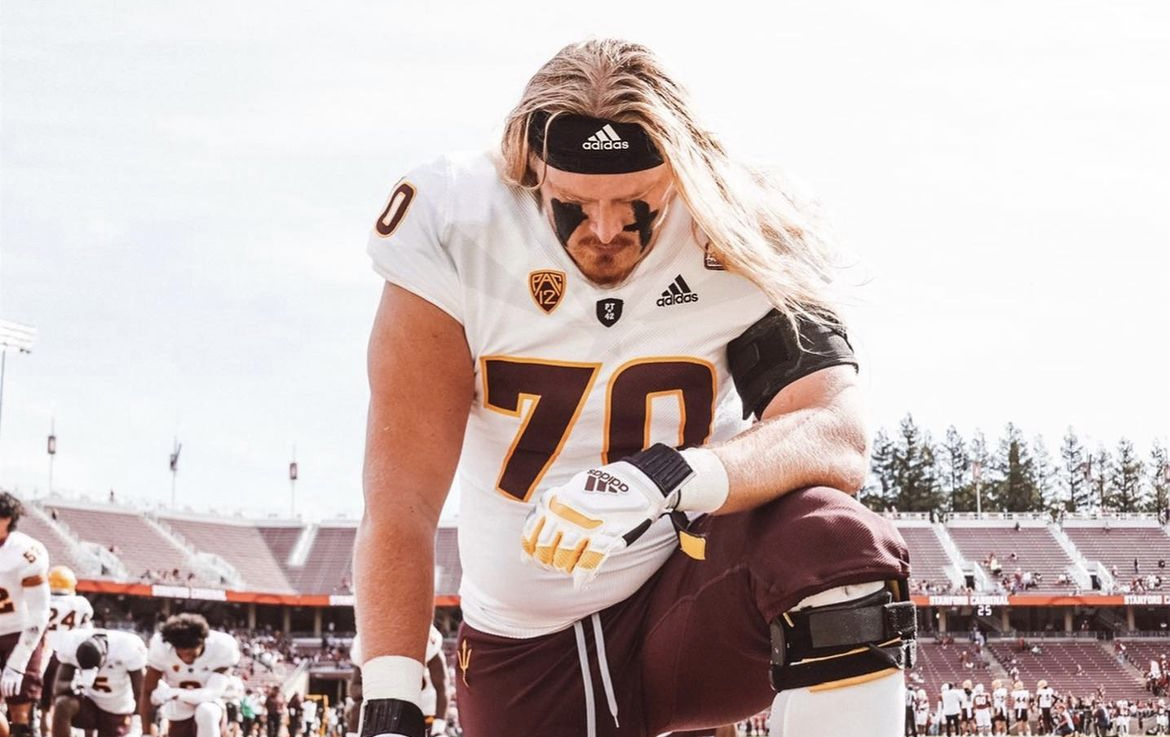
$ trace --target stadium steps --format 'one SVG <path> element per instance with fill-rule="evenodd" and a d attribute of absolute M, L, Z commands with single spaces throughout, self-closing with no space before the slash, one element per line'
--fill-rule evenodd
<path fill-rule="evenodd" d="M 303 529 L 300 536 L 289 552 L 286 564 L 287 568 L 303 568 L 308 560 L 309 555 L 313 548 L 320 530 L 320 526 L 316 524 L 310 524 Z"/>
<path fill-rule="evenodd" d="M 143 520 L 154 528 L 157 533 L 185 552 L 187 557 L 188 568 L 196 573 L 202 580 L 214 582 L 229 588 L 242 589 L 246 586 L 241 575 L 234 567 L 218 554 L 209 552 L 201 552 L 182 535 L 163 520 L 144 513 Z"/>
<path fill-rule="evenodd" d="M 26 514 L 20 525 L 22 530 L 45 545 L 48 552 L 50 565 L 67 565 L 80 577 L 89 577 L 94 578 L 107 576 L 117 571 L 88 550 L 83 542 L 64 524 L 54 520 L 36 503 L 25 504 Z"/>

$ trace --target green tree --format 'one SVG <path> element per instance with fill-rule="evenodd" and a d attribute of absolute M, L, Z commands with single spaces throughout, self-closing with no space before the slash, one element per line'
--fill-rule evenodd
<path fill-rule="evenodd" d="M 940 500 L 934 450 L 928 436 L 924 436 L 909 414 L 899 423 L 899 435 L 894 445 L 893 465 L 895 488 L 895 505 L 899 511 L 929 511 L 938 507 Z"/>
<path fill-rule="evenodd" d="M 1102 444 L 1088 460 L 1086 476 L 1090 494 L 1089 505 L 1095 507 L 1108 508 L 1108 499 L 1112 496 L 1111 491 L 1112 472 L 1113 462 L 1111 456 Z"/>
<path fill-rule="evenodd" d="M 1147 497 L 1147 508 L 1159 515 L 1159 520 L 1166 519 L 1167 510 L 1170 510 L 1170 458 L 1165 448 L 1156 440 L 1152 447 L 1149 460 L 1147 479 L 1150 491 Z"/>
<path fill-rule="evenodd" d="M 1111 470 L 1110 487 L 1108 491 L 1108 505 L 1119 512 L 1137 512 L 1143 507 L 1143 465 L 1132 444 L 1128 439 L 1122 438 L 1117 446 L 1116 461 Z"/>
<path fill-rule="evenodd" d="M 944 439 L 938 450 L 940 459 L 942 488 L 946 495 L 946 505 L 952 511 L 957 511 L 959 495 L 965 491 L 969 492 L 969 459 L 966 442 L 953 425 L 947 428 Z"/>
<path fill-rule="evenodd" d="M 1055 468 L 1046 444 L 1042 436 L 1037 435 L 1032 442 L 1033 470 L 1036 487 L 1041 499 L 1042 508 L 1046 510 L 1058 508 L 1061 504 L 1060 493 L 1056 483 L 1057 470 Z"/>
<path fill-rule="evenodd" d="M 991 508 L 986 504 L 978 501 L 987 491 L 990 487 L 989 480 L 994 480 L 994 470 L 991 463 L 991 456 L 984 433 L 977 430 L 968 445 L 968 453 L 971 482 L 964 491 L 958 495 L 958 511 L 976 511 L 981 508 L 986 509 Z"/>
<path fill-rule="evenodd" d="M 880 429 L 875 437 L 871 454 L 870 474 L 858 500 L 874 511 L 883 511 L 894 503 L 895 491 L 895 484 L 893 463 L 895 446 L 884 429 Z"/>
<path fill-rule="evenodd" d="M 1026 441 L 1021 431 L 1014 424 L 1009 423 L 1001 440 L 994 464 L 999 478 L 993 484 L 996 505 L 998 509 L 1008 512 L 1022 512 L 1038 510 L 1042 507 L 1042 500 L 1035 478 L 1034 463 Z"/>
<path fill-rule="evenodd" d="M 1074 511 L 1091 507 L 1087 478 L 1088 474 L 1088 457 L 1073 428 L 1069 427 L 1063 439 L 1060 451 L 1061 461 L 1060 480 L 1066 511 Z"/>

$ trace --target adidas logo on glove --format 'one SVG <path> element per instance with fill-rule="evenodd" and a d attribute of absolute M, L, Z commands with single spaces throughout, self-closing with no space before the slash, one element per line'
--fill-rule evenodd
<path fill-rule="evenodd" d="M 619 478 L 607 472 L 601 471 L 597 469 L 591 469 L 588 472 L 584 487 L 585 491 L 620 493 L 625 493 L 629 491 L 628 485 Z"/>

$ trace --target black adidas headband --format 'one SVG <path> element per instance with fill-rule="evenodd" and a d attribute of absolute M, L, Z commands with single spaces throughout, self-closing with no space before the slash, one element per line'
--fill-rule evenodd
<path fill-rule="evenodd" d="M 531 150 L 548 165 L 564 171 L 588 174 L 616 174 L 642 171 L 664 164 L 664 159 L 642 126 L 635 123 L 624 123 L 574 114 L 560 114 L 553 117 L 549 112 L 541 110 L 533 113 L 528 120 L 528 140 Z"/>

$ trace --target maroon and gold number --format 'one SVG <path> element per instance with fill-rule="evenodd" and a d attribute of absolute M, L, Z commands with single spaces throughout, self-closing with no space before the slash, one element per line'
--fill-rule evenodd
<path fill-rule="evenodd" d="M 394 233 L 404 217 L 416 193 L 416 189 L 408 182 L 402 180 L 391 195 L 384 210 L 375 224 L 375 230 L 382 237 L 388 237 Z"/>
<path fill-rule="evenodd" d="M 504 460 L 496 489 L 519 500 L 527 501 L 560 452 L 587 399 L 601 364 L 556 362 L 500 357 L 482 358 L 485 407 L 522 419 L 520 427 Z M 714 412 L 715 372 L 710 364 L 695 358 L 644 358 L 624 364 L 608 382 L 601 463 L 611 463 L 648 446 L 653 399 L 675 395 L 680 408 L 679 448 L 703 444 L 710 435 Z M 524 414 L 525 399 L 530 402 Z"/>
<path fill-rule="evenodd" d="M 94 679 L 92 686 L 94 691 L 106 693 L 112 693 L 112 688 L 109 684 L 108 676 L 99 676 Z"/>
<path fill-rule="evenodd" d="M 50 631 L 58 629 L 57 620 L 60 614 L 56 607 L 50 607 L 50 615 L 47 627 Z"/>

